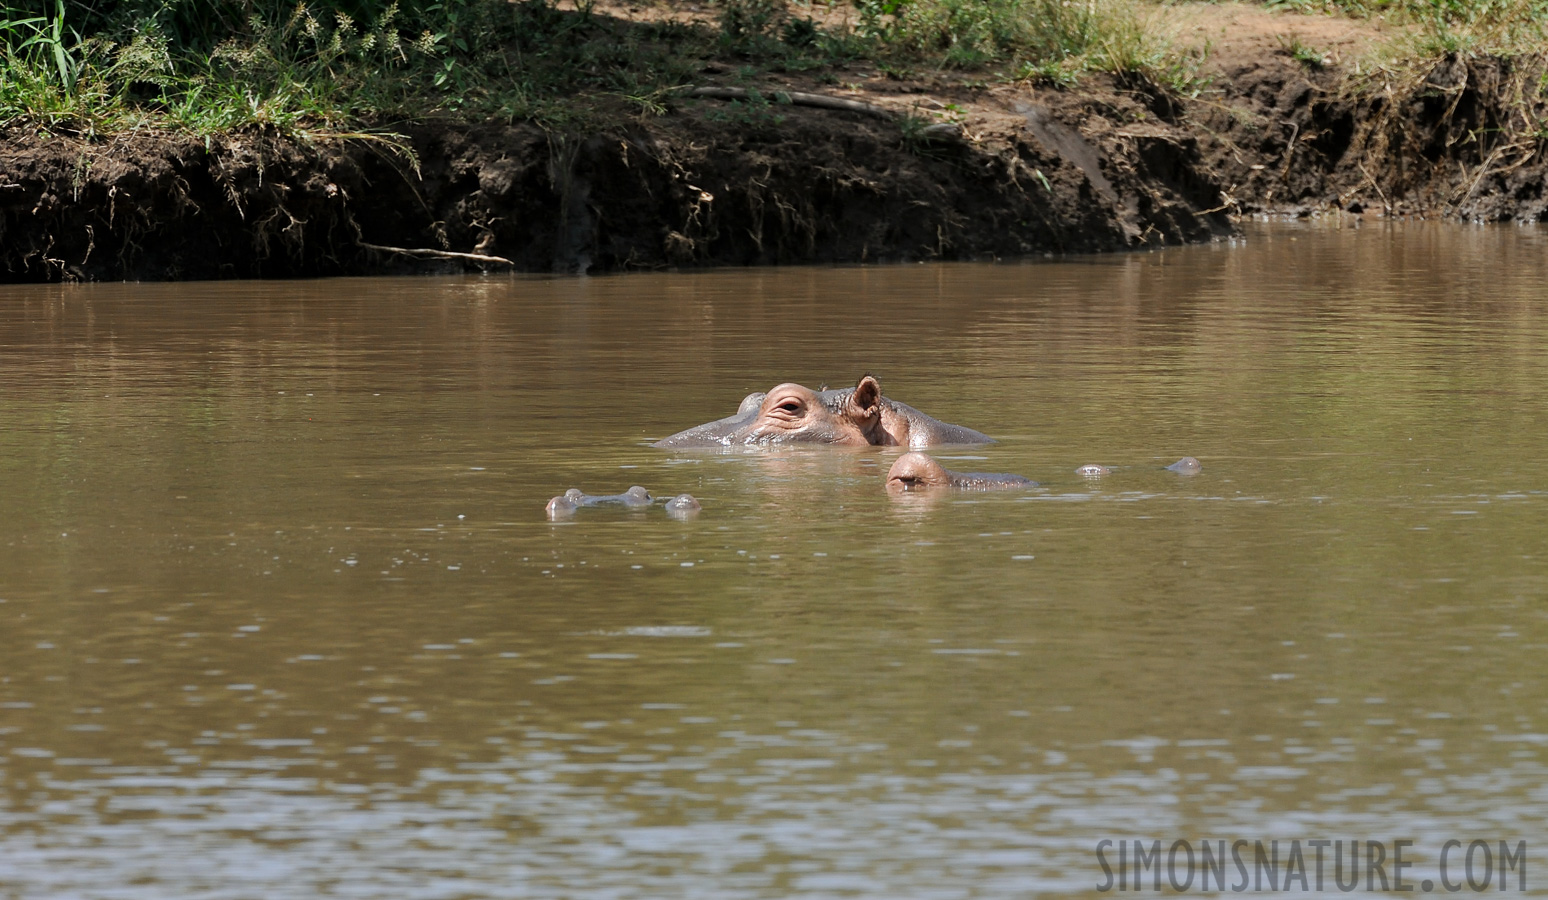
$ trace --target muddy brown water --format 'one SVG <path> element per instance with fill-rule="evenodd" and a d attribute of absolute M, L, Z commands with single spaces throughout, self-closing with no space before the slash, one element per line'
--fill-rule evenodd
<path fill-rule="evenodd" d="M 0 894 L 9 897 L 1015 897 L 1090 893 L 1104 878 L 1093 851 L 1100 839 L 1414 839 L 1412 879 L 1428 877 L 1444 840 L 1537 838 L 1548 817 L 1544 652 L 1548 637 L 1548 233 L 1534 228 L 1257 226 L 1238 244 L 1026 264 L 736 271 L 579 279 L 491 278 L 0 288 Z M 1021 472 L 1045 484 L 1029 493 L 888 496 L 881 483 L 895 450 L 663 453 L 646 442 L 732 411 L 744 394 L 787 380 L 838 386 L 873 371 L 891 396 L 1002 440 L 938 454 L 953 470 Z M 543 502 L 569 487 L 609 494 L 639 483 L 658 495 L 693 492 L 705 509 L 689 522 L 652 510 L 584 509 L 564 524 L 545 521 Z M 1160 468 L 1186 454 L 1204 461 L 1193 478 Z M 1098 482 L 1074 474 L 1086 462 L 1113 468 Z"/>

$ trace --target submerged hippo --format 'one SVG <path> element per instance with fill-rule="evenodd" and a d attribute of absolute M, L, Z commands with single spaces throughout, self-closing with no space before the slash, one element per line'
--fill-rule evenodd
<path fill-rule="evenodd" d="M 631 508 L 642 508 L 652 504 L 652 498 L 646 489 L 640 486 L 633 486 L 623 493 L 614 495 L 588 495 L 578 489 L 571 488 L 562 495 L 554 497 L 546 504 L 545 511 L 551 519 L 569 516 L 579 508 L 610 505 L 619 505 Z"/>
<path fill-rule="evenodd" d="M 1202 468 L 1201 463 L 1195 457 L 1185 457 L 1164 468 L 1170 471 L 1186 475 L 1197 474 Z M 1088 478 L 1099 478 L 1111 474 L 1111 468 L 1097 464 L 1090 464 L 1079 467 L 1075 473 Z"/>
<path fill-rule="evenodd" d="M 578 489 L 572 488 L 562 495 L 554 497 L 546 504 L 545 511 L 550 519 L 566 518 L 582 507 L 621 506 L 632 509 L 642 509 L 650 506 L 655 501 L 644 487 L 632 486 L 627 492 L 614 495 L 588 495 Z M 668 513 L 675 517 L 694 513 L 703 508 L 691 494 L 684 493 L 665 501 L 664 507 Z"/>
<path fill-rule="evenodd" d="M 948 487 L 975 490 L 994 490 L 1036 487 L 1036 482 L 1018 475 L 989 473 L 960 473 L 949 471 L 928 455 L 918 452 L 909 452 L 898 458 L 887 474 L 887 488 L 904 490 L 933 487 Z"/>
<path fill-rule="evenodd" d="M 566 495 L 552 497 L 545 506 L 545 512 L 551 520 L 572 515 L 580 506 Z"/>
<path fill-rule="evenodd" d="M 690 494 L 683 493 L 669 500 L 663 505 L 669 516 L 679 519 L 691 518 L 702 510 L 702 504 Z"/>
<path fill-rule="evenodd" d="M 579 507 L 587 507 L 607 505 L 620 505 L 630 508 L 642 508 L 650 505 L 654 500 L 645 488 L 637 485 L 631 487 L 624 493 L 612 495 L 587 495 L 577 489 L 569 489 L 563 497 Z"/>
<path fill-rule="evenodd" d="M 794 383 L 781 384 L 766 392 L 747 395 L 734 415 L 674 434 L 652 445 L 664 449 L 758 446 L 791 443 L 925 447 L 946 444 L 989 444 L 993 439 L 972 429 L 941 422 L 905 404 L 883 397 L 878 380 L 865 374 L 854 388 L 816 391 Z"/>

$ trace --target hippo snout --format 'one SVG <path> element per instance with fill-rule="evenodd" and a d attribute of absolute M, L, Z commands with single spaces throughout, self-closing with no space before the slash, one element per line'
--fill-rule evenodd
<path fill-rule="evenodd" d="M 549 500 L 545 507 L 545 512 L 550 520 L 571 517 L 580 505 L 567 495 L 556 496 Z"/>
<path fill-rule="evenodd" d="M 698 514 L 702 509 L 701 503 L 690 494 L 684 493 L 669 500 L 663 505 L 669 516 L 679 519 L 689 518 Z"/>
<path fill-rule="evenodd" d="M 1019 475 L 1004 473 L 961 473 L 948 470 L 928 455 L 920 452 L 909 452 L 898 458 L 889 471 L 887 479 L 888 490 L 910 490 L 940 487 L 948 487 L 969 490 L 998 490 L 1037 487 L 1036 482 Z"/>
<path fill-rule="evenodd" d="M 951 473 L 930 456 L 919 452 L 910 452 L 899 457 L 890 468 L 887 477 L 887 487 L 892 488 L 911 489 L 929 487 L 942 487 L 951 485 Z"/>

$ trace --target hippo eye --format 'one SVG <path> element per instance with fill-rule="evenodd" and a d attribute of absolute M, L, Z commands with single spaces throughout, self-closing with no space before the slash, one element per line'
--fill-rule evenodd
<path fill-rule="evenodd" d="M 787 401 L 787 402 L 780 404 L 778 408 L 788 413 L 794 414 L 801 411 L 801 404 L 795 401 Z"/>

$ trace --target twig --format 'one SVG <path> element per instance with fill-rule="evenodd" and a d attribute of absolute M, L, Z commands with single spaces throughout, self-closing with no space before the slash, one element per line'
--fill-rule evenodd
<path fill-rule="evenodd" d="M 1440 89 L 1447 93 L 1454 93 L 1452 100 L 1441 120 L 1442 125 L 1448 126 L 1463 96 L 1466 92 L 1469 81 L 1469 69 L 1464 65 L 1462 73 L 1462 83 L 1453 89 L 1444 88 Z M 1446 143 L 1447 148 L 1456 143 L 1457 137 L 1449 137 Z"/>
<path fill-rule="evenodd" d="M 1461 197 L 1457 202 L 1465 202 L 1471 199 L 1477 191 L 1484 179 L 1492 175 L 1502 175 L 1517 168 L 1531 158 L 1533 153 L 1529 152 L 1513 165 L 1496 170 L 1490 168 L 1496 160 L 1515 150 L 1524 149 L 1531 150 L 1531 141 L 1522 141 L 1498 147 L 1486 158 L 1479 168 L 1477 174 L 1468 190 Z"/>
<path fill-rule="evenodd" d="M 1220 191 L 1220 198 L 1225 202 L 1221 205 L 1211 209 L 1201 211 L 1195 214 L 1201 216 L 1206 216 L 1221 212 L 1239 205 L 1237 200 L 1226 191 Z"/>
<path fill-rule="evenodd" d="M 794 105 L 853 112 L 894 120 L 897 114 L 886 108 L 858 101 L 804 92 L 780 92 L 769 92 L 777 100 L 783 99 Z M 686 96 L 726 100 L 747 100 L 752 98 L 753 92 L 745 88 L 707 86 L 694 88 L 688 91 Z"/>
<path fill-rule="evenodd" d="M 1293 121 L 1287 121 L 1281 124 L 1287 124 L 1292 126 L 1292 134 L 1286 146 L 1281 176 L 1283 182 L 1288 183 L 1289 174 L 1296 142 L 1299 136 L 1300 128 L 1299 124 Z"/>
<path fill-rule="evenodd" d="M 465 253 L 422 248 L 402 248 L 371 244 L 362 241 L 357 244 L 367 249 L 422 258 L 451 259 L 480 263 L 505 265 L 515 267 L 515 263 L 508 259 L 496 256 L 472 253 Z"/>
<path fill-rule="evenodd" d="M 1393 211 L 1392 203 L 1388 199 L 1377 181 L 1366 169 L 1363 162 L 1357 163 L 1360 172 L 1365 175 L 1366 181 L 1378 194 L 1382 201 L 1385 214 L 1390 217 Z"/>

